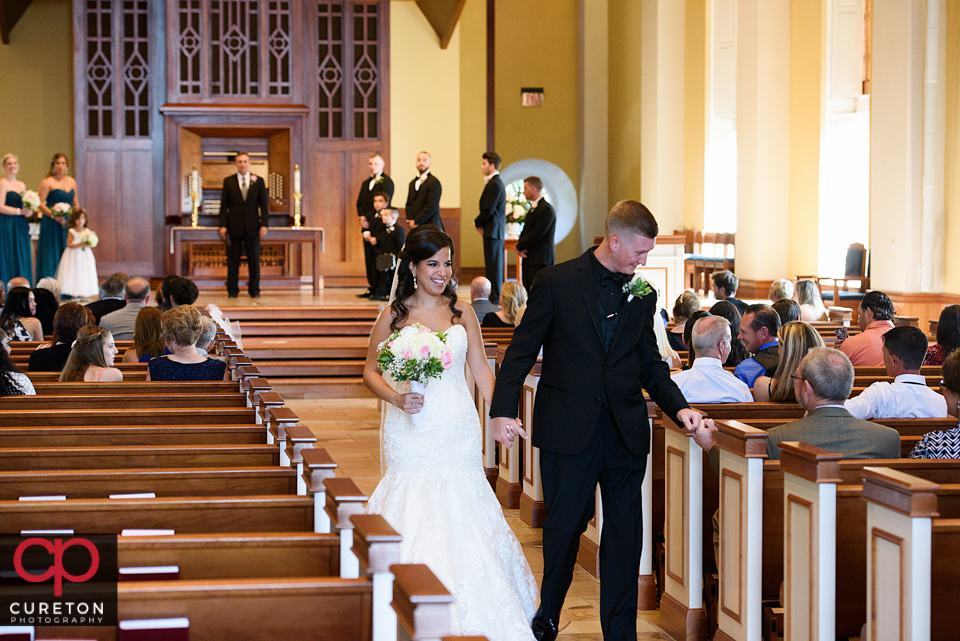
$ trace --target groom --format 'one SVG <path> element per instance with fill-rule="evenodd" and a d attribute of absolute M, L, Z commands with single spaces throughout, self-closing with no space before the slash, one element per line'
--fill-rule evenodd
<path fill-rule="evenodd" d="M 541 476 L 547 517 L 543 525 L 544 571 L 539 609 L 531 627 L 537 640 L 554 641 L 566 592 L 570 586 L 580 537 L 594 513 L 595 488 L 599 482 L 603 503 L 603 528 L 600 550 L 601 601 L 600 616 L 605 640 L 636 639 L 638 580 L 642 541 L 641 487 L 650 445 L 644 388 L 663 411 L 692 431 L 701 425 L 700 415 L 690 409 L 660 356 L 652 323 L 656 318 L 656 294 L 652 292 L 629 300 L 624 290 L 638 265 L 644 265 L 658 234 L 658 224 L 646 207 L 637 201 L 621 201 L 607 214 L 604 241 L 578 258 L 541 271 L 498 374 L 490 411 L 494 438 L 510 447 L 516 435 L 527 436 L 516 419 L 523 381 L 543 348 L 542 370 L 533 413 L 533 445 L 540 449 Z"/>

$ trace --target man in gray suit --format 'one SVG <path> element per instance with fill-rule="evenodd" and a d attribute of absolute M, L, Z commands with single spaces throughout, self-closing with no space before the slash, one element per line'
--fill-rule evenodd
<path fill-rule="evenodd" d="M 487 313 L 500 311 L 500 307 L 490 302 L 489 299 L 491 292 L 491 281 L 482 275 L 473 279 L 471 283 L 471 304 L 481 324 Z"/>
<path fill-rule="evenodd" d="M 776 460 L 780 458 L 779 442 L 798 441 L 842 454 L 845 459 L 873 459 L 900 458 L 900 438 L 897 430 L 856 418 L 843 407 L 852 389 L 854 378 L 854 369 L 848 357 L 838 350 L 830 348 L 816 348 L 809 352 L 793 375 L 795 392 L 798 403 L 808 411 L 804 418 L 768 430 L 767 447 L 768 458 Z M 710 454 L 711 464 L 719 457 L 713 446 L 715 429 L 702 427 L 694 437 Z"/>
<path fill-rule="evenodd" d="M 135 277 L 127 281 L 124 290 L 124 297 L 127 305 L 120 309 L 103 316 L 100 321 L 100 326 L 110 331 L 115 341 L 126 341 L 133 340 L 136 318 L 140 310 L 148 303 L 150 294 L 150 284 L 146 279 Z"/>

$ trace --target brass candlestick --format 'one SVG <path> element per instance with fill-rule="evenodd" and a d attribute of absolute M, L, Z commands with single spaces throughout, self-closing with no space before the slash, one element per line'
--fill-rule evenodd
<path fill-rule="evenodd" d="M 190 183 L 192 204 L 191 223 L 191 227 L 199 227 L 199 199 L 200 195 L 198 192 L 198 187 L 193 177 L 193 173 L 191 173 Z M 192 171 L 196 171 L 196 167 L 194 167 Z"/>
<path fill-rule="evenodd" d="M 299 229 L 302 227 L 301 222 L 301 201 L 302 195 L 300 192 L 296 192 L 293 194 L 294 202 L 294 216 L 293 229 Z"/>

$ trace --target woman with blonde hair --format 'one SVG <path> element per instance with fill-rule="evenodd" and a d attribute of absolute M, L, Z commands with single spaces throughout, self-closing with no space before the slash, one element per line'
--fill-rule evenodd
<path fill-rule="evenodd" d="M 758 402 L 796 402 L 793 375 L 810 349 L 825 346 L 821 336 L 813 326 L 803 321 L 792 321 L 781 327 L 779 334 L 780 350 L 780 362 L 773 378 L 762 376 L 755 381 L 753 390 L 754 400 Z"/>
<path fill-rule="evenodd" d="M 110 330 L 95 326 L 85 326 L 80 329 L 69 356 L 59 379 L 60 382 L 123 382 L 122 372 L 113 366 L 118 350 Z"/>
<path fill-rule="evenodd" d="M 828 320 L 828 313 L 824 306 L 818 286 L 815 281 L 808 279 L 804 279 L 797 282 L 796 287 L 797 300 L 800 305 L 801 311 L 801 320 L 809 322 Z"/>
<path fill-rule="evenodd" d="M 135 363 L 140 362 L 147 362 L 153 358 L 161 356 L 170 351 L 165 351 L 164 341 L 161 337 L 162 328 L 161 319 L 161 313 L 157 307 L 145 307 L 140 309 L 135 320 L 135 325 L 133 337 L 133 346 L 125 351 L 123 358 L 123 362 Z"/>
<path fill-rule="evenodd" d="M 671 348 L 678 351 L 686 351 L 690 348 L 683 342 L 683 338 L 686 321 L 697 311 L 702 309 L 701 301 L 697 295 L 693 292 L 688 290 L 681 293 L 676 300 L 673 310 L 674 327 L 666 331 Z"/>
<path fill-rule="evenodd" d="M 503 284 L 500 297 L 501 310 L 496 312 L 487 312 L 480 326 L 490 328 L 513 328 L 519 324 L 518 312 L 527 302 L 527 291 L 520 282 L 510 281 Z"/>
<path fill-rule="evenodd" d="M 203 356 L 197 350 L 196 344 L 202 331 L 202 317 L 199 311 L 191 305 L 180 305 L 163 313 L 161 319 L 161 337 L 171 354 L 151 359 L 148 365 L 147 381 L 191 381 L 226 380 L 229 375 L 224 361 Z"/>
<path fill-rule="evenodd" d="M 769 290 L 768 295 L 769 300 L 773 303 L 781 299 L 793 299 L 795 287 L 792 281 L 783 278 L 773 281 Z"/>

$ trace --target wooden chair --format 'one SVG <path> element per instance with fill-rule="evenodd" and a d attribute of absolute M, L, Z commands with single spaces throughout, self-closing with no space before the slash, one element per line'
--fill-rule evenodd
<path fill-rule="evenodd" d="M 859 301 L 870 288 L 870 277 L 869 252 L 862 243 L 853 243 L 848 248 L 846 253 L 844 275 L 840 277 L 798 276 L 797 279 L 811 279 L 816 281 L 821 292 L 821 296 L 825 303 L 829 301 L 836 305 L 840 305 L 842 300 L 851 301 Z"/>

